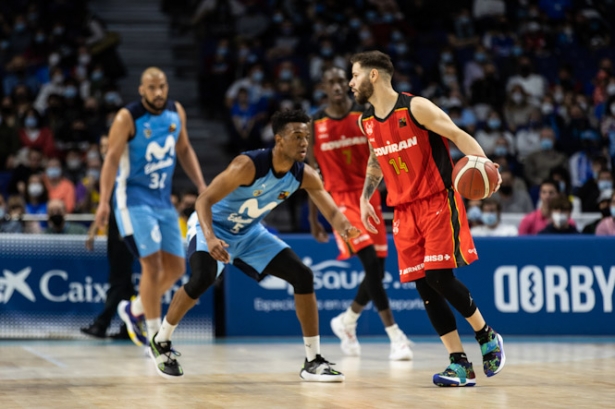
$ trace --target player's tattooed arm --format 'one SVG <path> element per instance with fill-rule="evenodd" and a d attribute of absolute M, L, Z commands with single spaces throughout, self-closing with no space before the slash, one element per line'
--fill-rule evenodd
<path fill-rule="evenodd" d="M 366 177 L 363 190 L 362 198 L 369 201 L 369 200 L 375 191 L 378 187 L 383 177 L 382 171 L 376 157 L 373 148 L 369 144 L 370 154 L 367 165 L 366 173 Z"/>

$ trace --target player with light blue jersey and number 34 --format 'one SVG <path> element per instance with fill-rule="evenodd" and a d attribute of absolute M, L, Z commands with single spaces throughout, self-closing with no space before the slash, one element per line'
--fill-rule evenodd
<path fill-rule="evenodd" d="M 320 339 L 318 329 L 318 311 L 314 289 L 312 272 L 284 242 L 266 230 L 260 222 L 272 210 L 300 188 L 305 189 L 321 212 L 343 239 L 354 238 L 360 233 L 336 206 L 331 197 L 325 190 L 317 172 L 303 162 L 307 152 L 310 118 L 302 111 L 280 111 L 272 116 L 272 126 L 275 136 L 274 148 L 246 152 L 236 157 L 227 168 L 213 180 L 204 194 L 200 195 L 196 203 L 196 215 L 191 216 L 188 253 L 192 273 L 188 282 L 176 292 L 160 330 L 151 341 L 151 349 L 156 358 L 156 368 L 161 377 L 176 378 L 183 375 L 183 370 L 173 355 L 171 344 L 172 333 L 186 312 L 195 305 L 198 299 L 213 283 L 222 270 L 224 263 L 230 263 L 258 281 L 268 275 L 279 277 L 293 286 L 296 311 L 303 333 L 306 357 L 300 376 L 303 380 L 321 382 L 339 382 L 344 380 L 343 374 L 331 368 L 331 364 L 320 355 Z"/>
<path fill-rule="evenodd" d="M 107 223 L 110 211 L 109 200 L 114 188 L 114 210 L 119 230 L 126 244 L 140 261 L 142 269 L 139 296 L 131 302 L 123 301 L 118 305 L 118 313 L 127 326 L 130 337 L 136 345 L 147 345 L 149 339 L 159 330 L 161 313 L 161 297 L 185 272 L 185 253 L 176 211 L 170 200 L 173 174 L 177 158 L 201 194 L 206 188 L 196 155 L 189 141 L 186 128 L 186 113 L 178 102 L 167 99 L 168 86 L 165 74 L 159 68 L 151 67 L 143 72 L 139 89 L 141 100 L 130 104 L 118 111 L 109 133 L 109 148 L 102 168 L 100 186 L 100 202 L 96 215 L 96 224 L 103 228 Z M 147 337 L 143 324 L 144 318 L 147 328 Z"/>

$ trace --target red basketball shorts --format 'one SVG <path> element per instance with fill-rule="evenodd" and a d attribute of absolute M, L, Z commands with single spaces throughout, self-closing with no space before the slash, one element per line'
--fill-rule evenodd
<path fill-rule="evenodd" d="M 338 259 L 343 260 L 348 258 L 355 254 L 362 249 L 373 244 L 378 257 L 386 258 L 388 249 L 385 223 L 382 216 L 381 199 L 380 192 L 376 190 L 373 195 L 370 201 L 381 224 L 372 223 L 378 229 L 378 233 L 374 234 L 366 230 L 361 220 L 360 205 L 361 190 L 356 191 L 336 192 L 331 193 L 332 197 L 339 208 L 348 219 L 353 226 L 361 230 L 361 234 L 355 238 L 345 242 L 335 230 L 334 233 L 337 245 L 340 252 Z"/>
<path fill-rule="evenodd" d="M 478 259 L 477 252 L 470 231 L 463 202 L 461 196 L 452 190 L 445 190 L 437 194 L 402 205 L 397 206 L 394 213 L 393 228 L 394 241 L 398 254 L 398 260 L 401 282 L 412 282 L 425 276 L 425 270 L 444 269 L 455 268 L 468 265 Z"/>

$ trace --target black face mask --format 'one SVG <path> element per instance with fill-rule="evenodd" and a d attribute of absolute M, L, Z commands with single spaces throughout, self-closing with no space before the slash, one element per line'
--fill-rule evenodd
<path fill-rule="evenodd" d="M 501 185 L 500 188 L 500 192 L 505 195 L 507 196 L 512 194 L 513 189 L 512 186 L 505 185 Z"/>
<path fill-rule="evenodd" d="M 195 207 L 194 206 L 191 206 L 187 207 L 182 210 L 182 214 L 187 218 L 189 218 L 194 211 L 195 211 Z"/>
<path fill-rule="evenodd" d="M 600 210 L 601 213 L 603 217 L 607 217 L 611 216 L 610 208 L 607 204 L 607 206 L 601 209 Z"/>
<path fill-rule="evenodd" d="M 54 214 L 49 217 L 50 222 L 55 226 L 58 227 L 62 226 L 64 222 L 64 216 L 60 214 Z"/>

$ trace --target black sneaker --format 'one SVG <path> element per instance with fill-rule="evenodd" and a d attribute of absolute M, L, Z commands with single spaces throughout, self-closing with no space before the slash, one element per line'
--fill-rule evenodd
<path fill-rule="evenodd" d="M 172 379 L 177 379 L 183 375 L 183 370 L 180 364 L 173 356 L 181 356 L 180 353 L 171 348 L 171 341 L 159 343 L 155 341 L 155 335 L 150 342 L 150 357 L 154 360 L 158 374 L 165 378 Z"/>
<path fill-rule="evenodd" d="M 317 355 L 315 359 L 308 362 L 306 357 L 300 376 L 303 380 L 314 382 L 342 382 L 345 380 L 345 376 L 341 373 L 331 368 L 331 365 L 335 365 L 334 363 L 330 363 L 320 355 Z"/>
<path fill-rule="evenodd" d="M 125 324 L 123 323 L 122 323 L 118 332 L 113 334 L 109 334 L 109 338 L 116 340 L 129 340 L 130 338 Z"/>
<path fill-rule="evenodd" d="M 94 323 L 90 325 L 90 326 L 79 329 L 82 333 L 96 338 L 106 338 L 106 328 L 105 328 L 101 326 L 96 323 Z"/>

